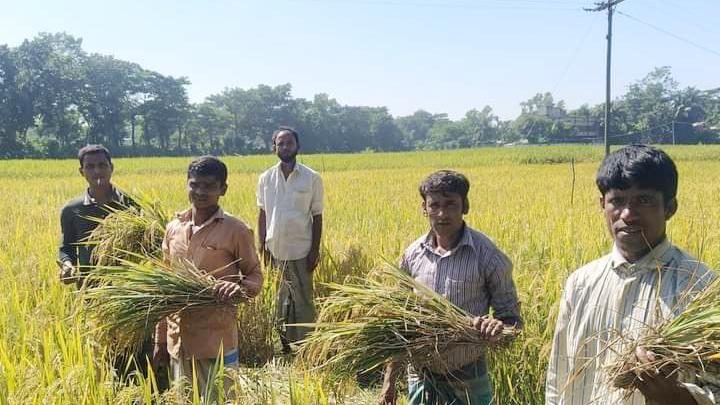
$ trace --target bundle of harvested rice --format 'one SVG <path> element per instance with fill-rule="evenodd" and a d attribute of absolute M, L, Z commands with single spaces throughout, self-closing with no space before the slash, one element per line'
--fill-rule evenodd
<path fill-rule="evenodd" d="M 117 351 L 131 353 L 139 347 L 145 337 L 154 330 L 155 325 L 164 318 L 184 310 L 206 308 L 233 307 L 236 303 L 219 303 L 212 290 L 216 280 L 211 275 L 196 268 L 189 262 L 168 264 L 158 259 L 137 257 L 131 260 L 115 259 L 121 264 L 117 266 L 95 266 L 89 273 L 87 287 L 79 291 L 86 303 L 86 309 L 95 322 L 100 339 L 112 343 Z"/>
<path fill-rule="evenodd" d="M 720 277 L 695 296 L 682 313 L 673 319 L 669 319 L 654 327 L 647 328 L 640 338 L 630 340 L 621 336 L 608 347 L 624 347 L 623 354 L 613 358 L 608 366 L 608 371 L 614 387 L 634 390 L 634 382 L 647 373 L 653 374 L 659 372 L 670 374 L 682 371 L 693 373 L 709 372 L 716 375 L 720 373 L 720 305 Z M 638 346 L 654 353 L 654 360 L 648 363 L 629 362 L 628 359 L 635 359 L 634 353 Z"/>
<path fill-rule="evenodd" d="M 117 259 L 130 259 L 136 255 L 158 258 L 162 257 L 162 243 L 166 225 L 171 219 L 171 213 L 166 210 L 158 200 L 154 200 L 142 195 L 132 195 L 125 193 L 134 203 L 125 209 L 106 207 L 110 214 L 103 218 L 89 218 L 98 224 L 85 243 L 93 246 L 93 262 L 101 266 L 118 264 Z"/>
<path fill-rule="evenodd" d="M 426 287 L 419 284 L 406 273 L 396 267 L 386 266 L 374 270 L 365 278 L 343 284 L 328 284 L 331 294 L 320 302 L 320 308 L 317 323 L 306 325 L 316 328 L 303 343 L 299 352 L 299 363 L 306 368 L 321 372 L 330 380 L 338 381 L 354 379 L 359 373 L 366 373 L 381 367 L 388 361 L 410 362 L 415 367 L 443 374 L 454 369 L 454 365 L 446 364 L 445 352 L 462 347 L 480 349 L 507 345 L 519 332 L 513 327 L 504 327 L 497 340 L 488 340 L 482 337 L 472 325 L 473 316 Z M 483 350 L 475 350 L 476 356 L 482 355 Z"/>

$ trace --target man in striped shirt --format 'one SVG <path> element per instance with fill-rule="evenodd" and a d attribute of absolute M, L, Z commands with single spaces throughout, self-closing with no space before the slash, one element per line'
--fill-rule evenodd
<path fill-rule="evenodd" d="M 601 194 L 600 201 L 608 229 L 614 241 L 612 251 L 607 255 L 582 267 L 570 275 L 563 290 L 547 375 L 546 403 L 567 405 L 606 404 L 714 404 L 717 390 L 709 381 L 711 376 L 687 375 L 683 373 L 662 373 L 642 375 L 631 392 L 614 389 L 604 366 L 625 351 L 616 338 L 620 336 L 633 341 L 645 328 L 680 314 L 696 292 L 704 288 L 715 277 L 704 265 L 670 243 L 666 237 L 666 223 L 676 212 L 678 205 L 676 198 L 678 175 L 674 163 L 665 152 L 649 146 L 631 145 L 608 155 L 599 168 L 596 181 Z M 655 355 L 639 347 L 628 363 L 647 362 Z"/>
<path fill-rule="evenodd" d="M 411 244 L 403 255 L 401 265 L 414 279 L 445 297 L 452 302 L 475 316 L 473 323 L 479 334 L 491 339 L 497 336 L 504 324 L 520 327 L 522 323 L 516 290 L 512 277 L 512 264 L 506 255 L 496 247 L 488 237 L 466 225 L 462 217 L 469 211 L 468 193 L 470 185 L 466 177 L 458 172 L 444 170 L 433 173 L 421 183 L 419 190 L 423 199 L 422 210 L 429 221 L 430 231 Z M 432 373 L 409 368 L 409 404 L 414 405 L 484 405 L 493 403 L 493 393 L 482 348 L 460 347 L 441 354 L 448 372 L 443 374 Z M 391 362 L 386 368 L 380 404 L 394 404 L 396 399 L 395 383 L 401 365 Z M 492 306 L 494 318 L 487 315 Z"/>

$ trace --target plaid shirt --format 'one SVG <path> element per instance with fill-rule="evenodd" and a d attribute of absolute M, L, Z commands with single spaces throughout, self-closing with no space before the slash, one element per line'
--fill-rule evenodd
<path fill-rule="evenodd" d="M 512 264 L 507 256 L 485 235 L 464 225 L 460 241 L 455 248 L 443 254 L 436 253 L 433 237 L 431 232 L 419 238 L 408 247 L 402 256 L 401 267 L 417 281 L 443 296 L 453 303 L 475 316 L 487 315 L 492 306 L 495 317 L 507 324 L 514 324 L 522 328 L 520 308 L 515 285 L 512 279 Z M 448 370 L 454 370 L 478 359 L 479 348 L 458 347 L 443 354 Z M 484 363 L 484 355 L 479 355 L 479 360 Z"/>

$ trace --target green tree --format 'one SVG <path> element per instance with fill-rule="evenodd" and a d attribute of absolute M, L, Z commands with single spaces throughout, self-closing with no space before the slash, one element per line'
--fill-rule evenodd
<path fill-rule="evenodd" d="M 237 88 L 225 89 L 221 94 L 210 96 L 208 100 L 225 109 L 232 117 L 232 130 L 228 144 L 232 144 L 242 152 L 250 152 L 264 150 L 269 147 L 271 134 L 279 125 L 292 125 L 294 118 L 290 83 L 274 87 L 263 85 L 247 90 Z"/>
<path fill-rule="evenodd" d="M 190 107 L 185 87 L 191 83 L 184 77 L 176 78 L 152 72 L 146 78 L 144 86 L 144 99 L 138 110 L 143 117 L 143 135 L 146 145 L 151 146 L 154 141 L 156 146 L 164 150 L 169 150 L 171 143 L 171 136 L 177 132 L 178 138 L 178 145 L 181 145 L 182 137 L 181 129 L 189 117 L 189 111 Z"/>
<path fill-rule="evenodd" d="M 126 126 L 135 108 L 131 100 L 134 95 L 142 91 L 143 74 L 139 65 L 116 59 L 110 56 L 92 54 L 87 57 L 85 65 L 85 82 L 83 89 L 80 110 L 88 127 L 88 141 L 94 143 L 102 142 L 113 148 L 119 147 L 127 134 Z"/>
<path fill-rule="evenodd" d="M 462 147 L 475 147 L 494 144 L 499 140 L 499 120 L 498 116 L 494 115 L 491 106 L 486 106 L 481 110 L 473 109 L 467 112 L 461 123 L 465 130 L 465 137 Z"/>
<path fill-rule="evenodd" d="M 82 88 L 85 80 L 82 67 L 86 56 L 81 47 L 81 40 L 64 33 L 53 34 L 43 33 L 31 40 L 25 40 L 16 50 L 19 71 L 17 78 L 18 87 L 24 98 L 32 103 L 32 115 L 39 117 L 42 123 L 42 133 L 57 140 L 61 149 L 65 149 L 75 144 L 80 134 L 77 133 L 78 123 L 78 108 L 80 104 Z M 21 130 L 27 131 L 27 127 Z"/>
<path fill-rule="evenodd" d="M 560 120 L 567 116 L 567 112 L 563 100 L 555 102 L 551 93 L 547 92 L 545 93 L 538 93 L 527 101 L 521 102 L 521 115 L 512 123 L 512 131 L 521 139 L 526 139 L 530 143 L 551 142 L 554 138 L 563 137 L 569 135 L 571 128 Z"/>
<path fill-rule="evenodd" d="M 22 147 L 17 140 L 17 132 L 25 132 L 33 123 L 33 110 L 31 100 L 27 97 L 27 93 L 22 93 L 19 88 L 18 79 L 19 72 L 14 52 L 3 44 L 0 48 L 0 148 L 3 152 L 0 156 L 17 156 L 22 154 Z"/>
<path fill-rule="evenodd" d="M 668 141 L 675 112 L 673 108 L 673 101 L 676 95 L 678 84 L 672 77 L 670 67 L 666 66 L 656 68 L 642 79 L 630 85 L 628 90 L 612 111 L 622 117 L 625 125 L 618 125 L 625 133 L 638 134 L 637 140 L 644 142 L 659 142 Z"/>
<path fill-rule="evenodd" d="M 403 135 L 403 146 L 407 149 L 421 149 L 426 141 L 431 128 L 438 122 L 448 120 L 447 114 L 435 114 L 422 110 L 418 110 L 409 116 L 399 117 L 395 119 L 397 125 Z"/>

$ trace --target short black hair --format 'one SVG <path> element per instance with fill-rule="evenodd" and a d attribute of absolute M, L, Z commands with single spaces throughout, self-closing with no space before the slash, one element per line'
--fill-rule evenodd
<path fill-rule="evenodd" d="M 272 135 L 271 142 L 272 146 L 274 146 L 278 135 L 283 132 L 288 132 L 292 134 L 295 139 L 297 145 L 299 146 L 300 145 L 299 138 L 299 134 L 294 128 L 286 126 L 281 126 L 276 130 L 274 131 Z"/>
<path fill-rule="evenodd" d="M 419 192 L 424 201 L 426 198 L 428 193 L 457 193 L 462 197 L 464 205 L 469 206 L 467 198 L 470 186 L 469 180 L 461 173 L 450 170 L 439 170 L 431 174 L 420 183 Z"/>
<path fill-rule="evenodd" d="M 109 164 L 113 164 L 112 163 L 110 152 L 107 148 L 102 145 L 98 144 L 90 144 L 81 148 L 78 152 L 78 157 L 80 164 L 81 169 L 84 162 L 84 157 L 89 154 L 95 154 L 100 153 L 104 154 L 107 159 Z"/>
<path fill-rule="evenodd" d="M 227 167 L 221 160 L 214 156 L 206 155 L 194 159 L 189 165 L 187 173 L 188 178 L 195 176 L 204 176 L 213 177 L 218 180 L 222 184 L 226 184 L 227 178 Z"/>
<path fill-rule="evenodd" d="M 598 170 L 596 180 L 597 187 L 603 196 L 611 189 L 618 189 L 623 190 L 635 186 L 642 188 L 653 189 L 662 193 L 663 199 L 666 204 L 676 197 L 678 184 L 678 174 L 675 164 L 667 153 L 652 146 L 636 144 L 624 147 L 606 156 Z"/>

